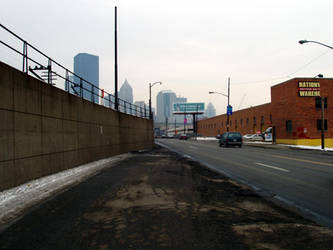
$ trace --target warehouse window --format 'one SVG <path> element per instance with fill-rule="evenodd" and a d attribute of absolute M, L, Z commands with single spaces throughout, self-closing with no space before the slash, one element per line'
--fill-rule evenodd
<path fill-rule="evenodd" d="M 242 128 L 243 119 L 240 119 L 240 125 Z"/>
<path fill-rule="evenodd" d="M 286 131 L 288 132 L 292 132 L 292 121 L 291 120 L 287 120 L 286 123 Z"/>
<path fill-rule="evenodd" d="M 249 124 L 249 118 L 246 118 L 246 126 L 250 125 Z"/>
<path fill-rule="evenodd" d="M 256 125 L 256 117 L 253 117 L 253 124 Z"/>
<path fill-rule="evenodd" d="M 315 100 L 315 104 L 316 108 L 321 108 L 321 97 L 316 97 Z M 325 97 L 324 100 L 324 108 L 327 108 L 327 97 Z"/>
<path fill-rule="evenodd" d="M 264 123 L 264 116 L 261 116 L 261 125 L 265 124 Z"/>
<path fill-rule="evenodd" d="M 317 122 L 317 130 L 320 131 L 321 131 L 322 120 L 320 119 L 318 119 Z M 325 118 L 324 123 L 324 131 L 327 131 L 327 121 Z"/>
<path fill-rule="evenodd" d="M 235 128 L 237 128 L 237 120 L 235 120 Z"/>

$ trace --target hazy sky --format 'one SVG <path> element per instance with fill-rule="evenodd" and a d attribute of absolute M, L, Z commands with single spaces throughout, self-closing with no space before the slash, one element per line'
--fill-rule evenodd
<path fill-rule="evenodd" d="M 202 1 L 188 0 L 125 0 L 121 1 L 99 0 L 59 0 L 55 1 L 45 0 L 11 0 L 1 2 L 0 22 L 54 59 L 70 69 L 73 69 L 73 58 L 77 53 L 84 52 L 98 55 L 100 60 L 100 86 L 110 92 L 114 93 L 114 6 L 118 6 L 118 38 L 119 88 L 126 78 L 133 88 L 134 100 L 143 100 L 148 102 L 148 82 L 162 81 L 163 85 L 157 85 L 152 88 L 154 106 L 158 91 L 169 89 L 181 96 L 187 97 L 189 102 L 213 102 L 218 114 L 225 113 L 226 98 L 219 95 L 209 95 L 208 91 L 227 93 L 227 78 L 231 77 L 231 104 L 235 110 L 264 103 L 270 102 L 270 86 L 295 77 L 312 77 L 320 73 L 327 77 L 333 77 L 333 51 L 315 44 L 298 45 L 298 40 L 305 39 L 314 40 L 333 45 L 333 34 L 332 30 L 333 18 L 333 0 L 262 0 L 242 1 L 208 0 Z M 0 60 L 8 59 L 6 54 L 7 50 L 0 43 Z"/>

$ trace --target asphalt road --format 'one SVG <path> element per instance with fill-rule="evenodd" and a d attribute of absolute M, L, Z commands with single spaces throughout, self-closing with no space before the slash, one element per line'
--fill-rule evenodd
<path fill-rule="evenodd" d="M 239 181 L 245 182 L 264 195 L 282 201 L 300 209 L 305 215 L 322 224 L 333 228 L 333 154 L 318 151 L 314 151 L 283 149 L 277 148 L 273 149 L 249 146 L 245 145 L 241 148 L 219 148 L 217 141 L 185 141 L 170 139 L 158 139 L 156 142 L 182 154 L 187 155 L 222 173 L 226 174 Z"/>

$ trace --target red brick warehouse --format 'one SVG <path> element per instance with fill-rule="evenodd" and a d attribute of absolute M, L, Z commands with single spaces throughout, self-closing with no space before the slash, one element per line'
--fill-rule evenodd
<path fill-rule="evenodd" d="M 257 106 L 244 109 L 235 112 L 229 117 L 230 121 L 229 125 L 230 131 L 238 131 L 244 134 L 251 134 L 260 131 L 264 131 L 269 127 L 274 127 L 275 131 L 276 143 L 284 144 L 307 145 L 316 146 L 321 145 L 321 97 L 325 98 L 324 118 L 325 132 L 325 145 L 328 147 L 333 147 L 333 131 L 330 126 L 330 123 L 333 119 L 333 112 L 331 111 L 330 100 L 333 100 L 333 78 L 295 78 L 271 87 L 271 102 Z M 218 116 L 198 121 L 198 133 L 204 136 L 215 136 L 227 131 L 227 115 L 223 114 Z"/>

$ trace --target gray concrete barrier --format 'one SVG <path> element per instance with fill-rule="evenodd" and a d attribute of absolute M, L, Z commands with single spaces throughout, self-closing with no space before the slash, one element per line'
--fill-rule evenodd
<path fill-rule="evenodd" d="M 146 149 L 152 148 L 154 142 L 153 131 L 153 121 L 121 113 L 88 101 L 45 83 L 34 78 L 5 64 L 0 62 L 0 191 L 16 186 L 31 180 L 67 169 L 92 161 L 131 151 Z"/>

